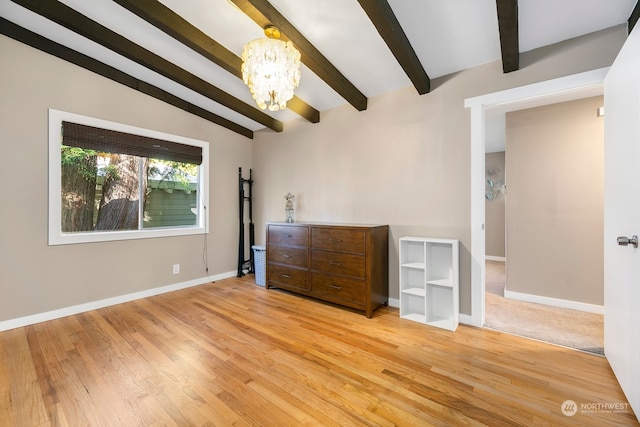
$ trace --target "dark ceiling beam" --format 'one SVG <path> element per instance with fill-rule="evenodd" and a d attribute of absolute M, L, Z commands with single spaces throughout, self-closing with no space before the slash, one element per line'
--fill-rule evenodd
<path fill-rule="evenodd" d="M 199 93 L 275 131 L 281 132 L 283 128 L 283 123 L 225 92 L 211 84 L 136 44 L 81 14 L 73 9 L 56 0 L 12 0 L 12 1 L 93 41 L 174 81 Z"/>
<path fill-rule="evenodd" d="M 637 2 L 628 20 L 628 33 L 629 35 L 635 26 L 640 16 L 640 2 Z"/>
<path fill-rule="evenodd" d="M 242 79 L 241 65 L 242 59 L 211 38 L 203 32 L 157 0 L 113 0 L 117 3 L 142 19 L 148 22 L 237 77 Z M 314 123 L 318 123 L 321 119 L 318 111 L 297 97 L 291 100 L 287 102 L 287 108 Z"/>
<path fill-rule="evenodd" d="M 518 0 L 496 0 L 501 49 L 502 55 L 503 72 L 508 73 L 519 69 L 519 47 L 518 24 Z"/>
<path fill-rule="evenodd" d="M 387 45 L 409 78 L 420 95 L 427 94 L 430 90 L 430 79 L 423 67 L 387 0 L 358 0 L 362 8 L 368 16 Z"/>
<path fill-rule="evenodd" d="M 301 61 L 312 71 L 355 108 L 360 111 L 367 110 L 367 98 L 314 46 L 282 15 L 266 0 L 230 0 L 243 12 L 263 28 L 269 25 L 275 25 L 280 31 L 282 40 L 286 41 L 290 40 L 301 53 Z"/>
<path fill-rule="evenodd" d="M 167 103 L 246 137 L 253 139 L 253 131 L 186 101 L 170 93 L 142 81 L 95 59 L 59 44 L 0 17 L 0 33 L 22 43 L 93 72 L 128 87 Z"/>

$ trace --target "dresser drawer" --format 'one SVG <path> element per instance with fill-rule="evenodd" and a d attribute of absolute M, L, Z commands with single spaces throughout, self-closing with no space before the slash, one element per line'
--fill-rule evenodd
<path fill-rule="evenodd" d="M 313 248 L 355 253 L 365 253 L 365 231 L 357 229 L 322 227 L 312 227 L 311 234 L 311 245 Z"/>
<path fill-rule="evenodd" d="M 308 246 L 308 227 L 304 226 L 268 225 L 268 243 L 284 244 L 289 245 L 304 246 Z"/>
<path fill-rule="evenodd" d="M 281 286 L 289 288 L 295 288 L 310 291 L 310 285 L 308 279 L 308 271 L 271 264 L 267 265 L 268 271 L 268 281 L 269 286 L 277 287 Z"/>
<path fill-rule="evenodd" d="M 304 268 L 308 268 L 308 252 L 307 248 L 292 247 L 269 244 L 268 247 L 268 262 L 274 262 Z"/>
<path fill-rule="evenodd" d="M 314 273 L 311 276 L 312 292 L 332 297 L 331 298 L 358 304 L 365 304 L 365 281 L 361 280 L 321 273 Z"/>
<path fill-rule="evenodd" d="M 352 254 L 319 250 L 312 250 L 312 251 L 312 269 L 323 272 L 365 279 L 365 256 Z"/>

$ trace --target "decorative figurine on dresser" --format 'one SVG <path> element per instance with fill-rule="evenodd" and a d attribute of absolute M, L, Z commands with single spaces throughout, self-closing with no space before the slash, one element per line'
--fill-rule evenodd
<path fill-rule="evenodd" d="M 282 222 L 268 222 L 267 227 L 267 244 L 266 289 L 278 288 L 363 311 L 370 319 L 375 309 L 388 303 L 388 225 L 376 225 L 336 224 L 301 222 L 296 223 Z"/>
<path fill-rule="evenodd" d="M 293 223 L 294 221 L 294 210 L 293 201 L 295 201 L 295 195 L 291 194 L 292 193 L 288 193 L 285 196 L 286 203 L 285 208 L 286 223 Z"/>

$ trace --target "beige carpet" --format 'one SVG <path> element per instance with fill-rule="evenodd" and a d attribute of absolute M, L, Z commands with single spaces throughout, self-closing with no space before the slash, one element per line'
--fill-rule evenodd
<path fill-rule="evenodd" d="M 603 319 L 602 315 L 503 298 L 504 297 L 505 281 L 505 264 L 501 262 L 486 261 L 485 327 L 501 331 L 598 354 L 603 354 Z"/>

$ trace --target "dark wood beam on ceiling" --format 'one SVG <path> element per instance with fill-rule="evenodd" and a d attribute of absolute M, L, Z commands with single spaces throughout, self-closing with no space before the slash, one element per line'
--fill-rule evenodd
<path fill-rule="evenodd" d="M 106 47 L 111 50 L 211 99 L 220 104 L 249 118 L 275 131 L 281 132 L 283 128 L 283 123 L 225 92 L 211 84 L 123 37 L 56 0 L 12 0 L 13 2 L 61 25 L 70 30 Z"/>
<path fill-rule="evenodd" d="M 253 131 L 186 101 L 166 91 L 151 85 L 88 56 L 53 41 L 0 17 L 0 33 L 22 43 L 88 70 L 128 87 L 136 90 L 187 112 L 193 114 L 248 138 L 253 139 Z"/>
<path fill-rule="evenodd" d="M 515 71 L 519 69 L 519 47 L 518 24 L 518 0 L 496 0 L 499 29 L 502 56 L 503 70 L 504 73 Z"/>
<path fill-rule="evenodd" d="M 121 84 L 162 101 L 249 138 L 253 139 L 253 131 L 186 101 L 170 93 L 142 81 L 110 66 L 76 51 L 59 44 L 0 17 L 0 33 L 22 43 L 93 72 Z"/>
<path fill-rule="evenodd" d="M 394 13 L 387 0 L 358 0 L 362 8 L 368 16 L 387 45 L 413 84 L 420 95 L 430 92 L 430 80 Z"/>
<path fill-rule="evenodd" d="M 635 26 L 640 16 L 640 2 L 636 2 L 636 4 L 628 20 L 628 33 L 629 35 Z"/>
<path fill-rule="evenodd" d="M 156 0 L 114 0 L 115 2 L 161 30 L 242 80 L 241 66 L 243 62 L 240 58 L 166 6 Z M 294 95 L 293 99 L 287 102 L 287 108 L 314 123 L 319 123 L 320 115 L 318 111 Z"/>
<path fill-rule="evenodd" d="M 361 112 L 367 108 L 367 98 L 314 46 L 281 14 L 266 0 L 229 0 L 264 29 L 268 25 L 275 25 L 280 31 L 282 40 L 286 41 L 290 40 L 301 53 L 301 61 L 348 102 Z"/>

